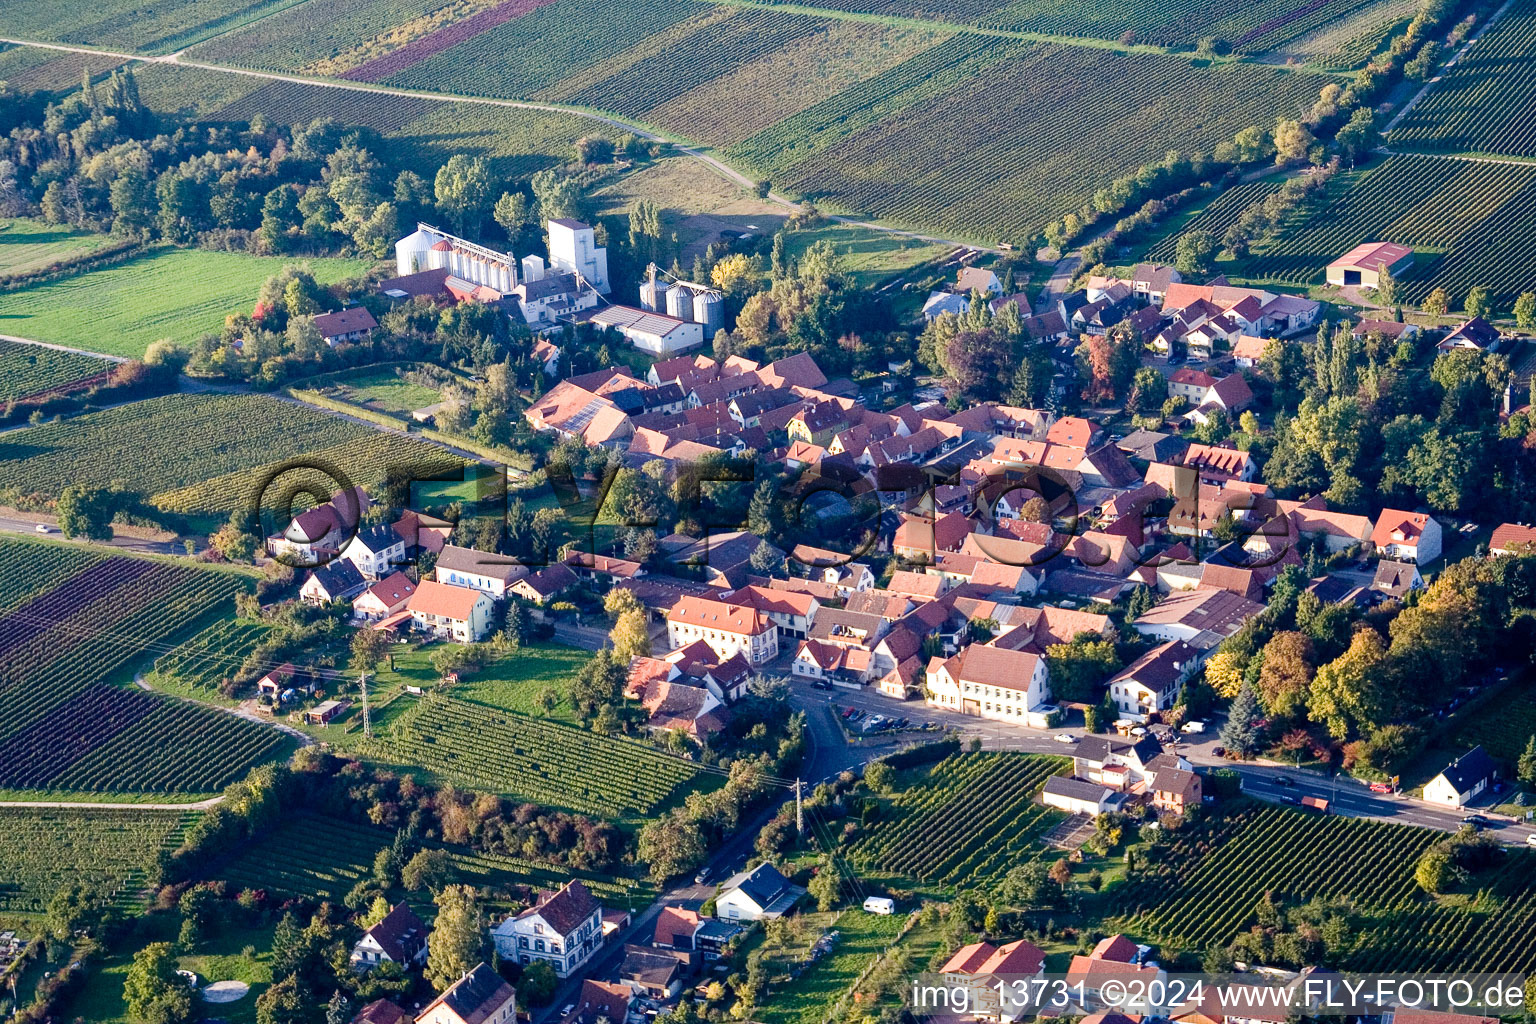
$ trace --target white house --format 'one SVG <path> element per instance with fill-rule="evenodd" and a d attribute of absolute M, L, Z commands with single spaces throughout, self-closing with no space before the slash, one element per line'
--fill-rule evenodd
<path fill-rule="evenodd" d="M 353 564 L 368 579 L 379 579 L 407 561 L 405 540 L 388 524 L 381 523 L 361 530 L 349 541 L 342 551 L 342 557 Z"/>
<path fill-rule="evenodd" d="M 772 864 L 765 862 L 748 871 L 740 872 L 723 882 L 716 898 L 715 917 L 722 920 L 751 921 L 781 917 L 792 909 L 806 891 L 803 887 L 792 885 Z"/>
<path fill-rule="evenodd" d="M 1177 699 L 1186 681 L 1201 664 L 1200 653 L 1181 640 L 1171 640 L 1151 650 L 1112 677 L 1108 684 L 1109 696 L 1122 716 L 1143 723 L 1153 714 L 1172 706 Z"/>
<path fill-rule="evenodd" d="M 465 587 L 455 587 L 432 581 L 422 581 L 406 604 L 416 629 L 463 643 L 475 642 L 483 638 L 489 627 L 494 604 L 489 596 L 480 591 Z"/>
<path fill-rule="evenodd" d="M 458 587 L 467 587 L 481 591 L 498 600 L 504 598 L 511 583 L 529 574 L 530 569 L 510 557 L 446 544 L 436 558 L 434 576 L 438 582 Z"/>
<path fill-rule="evenodd" d="M 1425 801 L 1453 808 L 1464 807 L 1483 793 L 1498 775 L 1497 765 L 1481 746 L 1477 746 L 1455 760 L 1425 785 L 1423 793 Z"/>
<path fill-rule="evenodd" d="M 637 349 L 659 357 L 671 357 L 687 350 L 701 346 L 705 341 L 703 324 L 678 319 L 664 314 L 621 305 L 610 305 L 591 316 L 591 322 L 596 326 L 616 330 Z"/>
<path fill-rule="evenodd" d="M 300 599 L 311 604 L 326 604 L 332 601 L 351 598 L 361 593 L 367 582 L 349 561 L 338 560 L 326 565 L 319 566 L 311 571 L 300 589 Z"/>
<path fill-rule="evenodd" d="M 989 719 L 1040 726 L 1045 723 L 1031 721 L 1031 711 L 1042 717 L 1038 709 L 1049 701 L 1049 682 L 1045 659 L 1037 654 L 980 644 L 971 644 L 947 659 L 933 658 L 929 663 L 926 675 L 928 705 Z"/>
<path fill-rule="evenodd" d="M 402 902 L 395 905 L 383 919 L 367 929 L 351 950 L 350 961 L 354 970 L 366 970 L 387 962 L 397 963 L 408 968 L 425 962 L 428 954 L 428 928 L 406 903 Z"/>
<path fill-rule="evenodd" d="M 723 662 L 739 653 L 754 667 L 773 660 L 778 654 L 778 628 L 769 616 L 748 605 L 716 601 L 694 596 L 682 596 L 667 614 L 669 647 L 676 649 L 702 639 Z"/>
<path fill-rule="evenodd" d="M 1371 541 L 1377 553 L 1384 557 L 1425 565 L 1439 557 L 1442 550 L 1442 530 L 1437 521 L 1427 514 L 1390 509 L 1384 509 L 1377 520 L 1371 536 Z"/>
<path fill-rule="evenodd" d="M 602 908 L 598 901 L 581 881 L 571 881 L 555 893 L 543 894 L 540 902 L 518 914 L 508 918 L 491 931 L 492 939 L 501 958 L 526 964 L 540 959 L 548 962 L 559 977 L 567 977 L 579 970 L 602 945 Z"/>
<path fill-rule="evenodd" d="M 733 591 L 729 596 L 730 601 L 752 607 L 767 615 L 778 628 L 781 635 L 801 640 L 809 634 L 821 605 L 817 598 L 810 594 L 748 585 Z"/>

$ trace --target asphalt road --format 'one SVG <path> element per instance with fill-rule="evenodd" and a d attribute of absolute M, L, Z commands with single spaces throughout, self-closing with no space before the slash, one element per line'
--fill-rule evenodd
<path fill-rule="evenodd" d="M 178 542 L 167 542 L 149 541 L 117 534 L 108 543 L 82 540 L 71 541 L 82 545 L 103 546 L 147 554 L 185 554 L 185 548 Z M 37 521 L 0 516 L 0 532 L 18 533 L 34 537 L 45 536 L 36 532 Z M 46 536 L 53 540 L 60 541 L 64 540 L 56 526 L 50 526 Z"/>

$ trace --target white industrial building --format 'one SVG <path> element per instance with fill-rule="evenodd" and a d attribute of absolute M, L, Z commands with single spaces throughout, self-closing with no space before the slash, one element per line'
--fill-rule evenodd
<path fill-rule="evenodd" d="M 598 304 L 601 295 L 609 292 L 606 249 L 595 245 L 593 229 L 577 221 L 565 219 L 549 221 L 550 261 L 532 253 L 519 260 L 514 256 L 461 238 L 421 222 L 415 231 L 396 242 L 397 275 L 404 277 L 430 271 L 447 270 L 448 276 L 442 286 L 456 297 L 501 304 L 510 311 L 513 302 L 526 323 L 537 330 L 550 327 Z"/>
<path fill-rule="evenodd" d="M 598 292 L 605 295 L 610 292 L 606 252 L 606 248 L 595 245 L 594 229 L 582 222 L 567 217 L 547 221 L 551 268 L 576 275 Z"/>
<path fill-rule="evenodd" d="M 615 329 L 638 349 L 654 355 L 669 357 L 704 344 L 704 325 L 662 314 L 627 306 L 613 305 L 604 308 L 593 315 L 590 322 L 597 327 Z"/>

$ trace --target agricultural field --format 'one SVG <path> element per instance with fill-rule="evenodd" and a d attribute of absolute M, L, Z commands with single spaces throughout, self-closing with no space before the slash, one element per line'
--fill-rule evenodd
<path fill-rule="evenodd" d="M 1182 58 L 959 36 L 729 148 L 725 153 L 771 180 L 816 201 L 906 226 L 967 232 L 984 223 L 997 239 L 1023 234 L 1087 200 L 1096 188 L 1164 154 L 1173 135 L 1188 149 L 1207 147 L 1248 125 L 1272 121 L 1276 109 L 1287 109 L 1315 94 L 1321 80 L 1314 75 L 1243 64 L 1203 67 Z M 946 111 L 946 131 L 934 133 L 934 110 Z M 1106 107 L 1104 83 L 1113 82 L 1114 105 Z"/>
<path fill-rule="evenodd" d="M 235 888 L 251 887 L 291 895 L 339 902 L 358 880 L 372 876 L 374 855 L 394 842 L 394 830 L 302 810 L 245 848 L 237 857 L 213 867 L 209 875 L 229 882 Z M 432 843 L 428 846 L 449 851 L 457 880 L 481 888 L 503 889 L 523 885 L 539 888 L 558 887 L 573 876 L 567 871 L 515 858 L 484 854 L 450 844 Z M 622 902 L 626 892 L 643 901 L 655 894 L 648 883 L 599 874 L 577 874 L 601 898 Z M 410 900 L 419 912 L 430 911 L 430 893 L 413 894 Z"/>
<path fill-rule="evenodd" d="M 279 72 L 312 71 L 329 74 L 328 63 L 360 48 L 364 42 L 384 35 L 398 26 L 438 13 L 455 13 L 464 0 L 308 0 L 279 18 L 264 19 L 260 24 L 209 40 L 192 48 L 186 56 L 191 60 Z"/>
<path fill-rule="evenodd" d="M 1297 285 L 1321 283 L 1324 266 L 1364 240 L 1396 242 L 1413 247 L 1421 257 L 1414 271 L 1399 282 L 1399 292 L 1407 302 L 1418 302 L 1435 286 L 1447 288 L 1455 308 L 1474 285 L 1490 288 L 1497 304 L 1506 306 L 1522 291 L 1536 288 L 1536 223 L 1529 214 L 1536 201 L 1536 164 L 1507 164 L 1396 154 L 1365 171 L 1337 177 L 1330 185 L 1329 199 L 1297 217 L 1237 273 L 1247 278 Z"/>
<path fill-rule="evenodd" d="M 146 675 L 146 681 L 158 691 L 212 701 L 220 701 L 219 685 L 225 679 L 235 674 L 249 654 L 272 629 L 267 625 L 257 622 L 230 619 L 218 621 L 189 639 L 155 661 L 152 673 Z"/>
<path fill-rule="evenodd" d="M 151 342 L 164 337 L 187 344 L 201 333 L 220 331 L 228 313 L 251 308 L 262 283 L 294 260 L 235 253 L 162 248 L 119 264 L 95 269 L 0 296 L 0 321 L 5 333 L 125 357 L 140 357 Z M 352 259 L 314 259 L 302 261 L 322 285 L 366 273 L 372 262 Z"/>
<path fill-rule="evenodd" d="M 1536 157 L 1536 79 L 1529 73 L 1529 56 L 1536 45 L 1536 0 L 1513 0 L 1501 21 L 1486 30 L 1478 40 L 1452 67 L 1442 72 L 1438 82 L 1386 137 L 1394 148 L 1434 152 L 1478 153 L 1527 158 Z"/>
<path fill-rule="evenodd" d="M 438 695 L 427 695 L 402 714 L 375 745 L 380 758 L 420 766 L 445 779 L 475 788 L 507 793 L 548 806 L 610 818 L 650 815 L 697 781 L 696 767 L 635 741 L 617 737 L 603 737 L 578 728 Z"/>
<path fill-rule="evenodd" d="M 1418 8 L 1417 0 L 1374 0 L 1369 4 L 1357 9 L 1348 17 L 1332 20 L 1292 38 L 1265 57 L 1270 60 L 1295 58 L 1331 70 L 1341 71 L 1360 67 L 1383 47 L 1388 37 L 1405 27 Z"/>
<path fill-rule="evenodd" d="M 456 474 L 465 461 L 426 441 L 384 432 L 325 413 L 262 395 L 174 394 L 7 433 L 0 441 L 0 478 L 18 493 L 51 493 L 65 481 L 101 486 L 120 481 L 164 510 L 182 514 L 226 517 L 234 510 L 251 506 L 259 484 L 286 461 L 300 459 L 317 468 L 286 470 L 262 492 L 265 512 L 294 486 L 307 483 L 327 496 L 342 487 L 341 478 L 365 486 L 381 484 L 389 471 L 409 472 L 421 479 Z"/>
<path fill-rule="evenodd" d="M 7 840 L 0 844 L 0 920 L 12 924 L 17 917 L 41 915 L 55 892 L 67 883 L 77 881 L 104 887 L 115 893 L 118 906 L 126 911 L 136 904 L 146 869 L 161 850 L 175 849 L 196 814 L 156 811 L 126 807 L 119 810 L 0 807 L 0 832 Z"/>
<path fill-rule="evenodd" d="M 805 915 L 812 924 L 839 931 L 840 937 L 831 954 L 822 958 L 787 985 L 777 986 L 773 995 L 754 1011 L 753 1019 L 764 1024 L 819 1024 L 830 1019 L 828 1011 L 859 977 L 874 959 L 889 950 L 906 921 L 904 913 L 885 916 L 866 913 L 859 909 L 850 909 L 836 916 L 815 914 Z"/>
<path fill-rule="evenodd" d="M 1170 263 L 1175 259 L 1179 235 L 1184 232 L 1205 231 L 1212 233 L 1219 240 L 1227 229 L 1236 222 L 1247 207 L 1278 191 L 1283 184 L 1280 180 L 1262 179 L 1237 185 L 1224 190 L 1203 208 L 1183 223 L 1176 232 L 1172 232 L 1151 246 L 1145 255 L 1145 259 Z"/>
<path fill-rule="evenodd" d="M 950 886 L 973 886 L 998 879 L 1018 863 L 1040 853 L 1036 837 L 1063 815 L 1035 802 L 1047 778 L 1058 773 L 1069 763 L 1060 758 L 1013 754 L 952 755 L 930 769 L 915 771 L 903 779 L 895 796 L 882 805 L 879 816 L 847 853 L 852 863 L 861 870 L 881 872 Z"/>
<path fill-rule="evenodd" d="M 120 58 L 102 55 L 73 53 L 0 43 L 0 81 L 5 81 L 16 91 L 79 89 L 83 68 L 89 67 L 93 75 L 103 74 L 122 63 Z"/>
<path fill-rule="evenodd" d="M 0 31 L 9 37 L 84 45 L 149 54 L 167 54 L 300 3 L 302 0 L 164 0 L 147 9 L 139 0 L 104 0 L 88 4 L 59 4 L 50 0 L 9 0 L 0 10 Z"/>
<path fill-rule="evenodd" d="M 110 684 L 114 676 L 159 643 L 182 632 L 248 584 L 245 575 L 125 556 L 112 557 L 18 540 L 0 542 L 0 574 L 22 580 L 0 593 L 0 788 L 23 790 L 67 789 L 96 792 L 203 793 L 219 790 L 256 762 L 279 752 L 288 742 L 274 730 L 227 715 Z"/>
<path fill-rule="evenodd" d="M 57 390 L 63 390 L 105 373 L 109 365 L 106 361 L 89 356 L 31 345 L 0 340 L 0 403 Z"/>
<path fill-rule="evenodd" d="M 87 254 L 108 244 L 112 240 L 106 235 L 78 230 L 65 226 L 56 226 L 29 219 L 0 220 L 0 279 L 46 268 Z"/>
<path fill-rule="evenodd" d="M 1170 850 L 1144 878 L 1117 893 L 1123 911 L 1109 926 L 1176 949 L 1197 951 L 1227 944 L 1253 921 L 1254 908 L 1267 889 L 1293 904 L 1317 897 L 1348 899 L 1353 905 L 1360 935 L 1338 966 L 1349 971 L 1386 972 L 1469 970 L 1525 972 L 1536 966 L 1536 947 L 1525 939 L 1536 918 L 1535 853 L 1509 849 L 1500 862 L 1475 877 L 1478 899 L 1430 898 L 1417 887 L 1413 874 L 1420 853 L 1444 836 L 1432 830 L 1343 817 L 1324 817 L 1273 806 L 1251 806 L 1219 815 L 1177 834 Z"/>

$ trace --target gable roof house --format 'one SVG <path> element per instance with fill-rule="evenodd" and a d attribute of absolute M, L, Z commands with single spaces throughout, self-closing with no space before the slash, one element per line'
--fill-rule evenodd
<path fill-rule="evenodd" d="M 654 948 L 633 944 L 626 944 L 623 959 L 618 970 L 618 977 L 634 994 L 657 1000 L 668 1000 L 678 995 L 683 987 L 685 970 L 694 958 L 687 952 Z"/>
<path fill-rule="evenodd" d="M 1073 750 L 1074 776 L 1120 791 L 1130 792 L 1145 784 L 1156 773 L 1153 761 L 1164 753 L 1162 745 L 1151 735 L 1129 739 L 1116 736 L 1089 735 L 1082 738 Z"/>
<path fill-rule="evenodd" d="M 634 991 L 628 984 L 603 982 L 591 979 L 585 979 L 575 1001 L 574 1017 L 570 1018 L 572 1024 L 595 1024 L 602 1019 L 612 1024 L 621 1024 L 628 1019 L 629 1009 L 634 999 Z"/>
<path fill-rule="evenodd" d="M 341 552 L 341 557 L 351 562 L 368 579 L 378 579 L 406 562 L 406 543 L 390 524 L 380 523 L 362 529 L 351 538 Z"/>
<path fill-rule="evenodd" d="M 319 314 L 313 317 L 314 324 L 327 346 L 334 347 L 339 344 L 359 341 L 365 339 L 372 330 L 378 326 L 376 319 L 367 309 L 361 306 L 355 306 L 336 312 Z"/>
<path fill-rule="evenodd" d="M 1477 798 L 1499 775 L 1498 766 L 1481 746 L 1476 746 L 1456 759 L 1425 785 L 1423 795 L 1424 801 L 1460 809 Z"/>
<path fill-rule="evenodd" d="M 453 545 L 445 545 L 437 556 L 434 569 L 434 577 L 440 583 L 479 590 L 496 599 L 504 598 L 512 582 L 529 574 L 530 568 L 511 557 Z"/>
<path fill-rule="evenodd" d="M 1174 704 L 1187 680 L 1202 662 L 1200 653 L 1180 639 L 1159 645 L 1110 678 L 1108 686 L 1109 695 L 1122 716 L 1142 723 Z"/>
<path fill-rule="evenodd" d="M 1494 529 L 1490 538 L 1488 551 L 1490 556 L 1496 557 L 1505 555 L 1521 553 L 1536 553 L 1536 528 L 1523 524 L 1504 523 Z"/>
<path fill-rule="evenodd" d="M 716 898 L 715 917 L 724 920 L 754 921 L 781 917 L 792 909 L 806 891 L 803 887 L 793 885 L 770 863 L 764 862 L 749 870 L 737 873 L 722 883 Z"/>
<path fill-rule="evenodd" d="M 482 962 L 451 985 L 425 1008 L 416 1019 L 416 1024 L 507 1024 L 515 1019 L 516 994 L 514 988 L 503 980 L 489 965 Z"/>
<path fill-rule="evenodd" d="M 1378 518 L 1370 538 L 1378 555 L 1422 565 L 1432 562 L 1440 556 L 1442 549 L 1442 532 L 1439 523 L 1426 513 L 1417 513 L 1385 508 Z"/>
<path fill-rule="evenodd" d="M 402 902 L 395 905 L 383 919 L 366 930 L 363 935 L 352 947 L 350 960 L 355 970 L 364 970 L 385 962 L 393 962 L 407 968 L 424 962 L 427 956 L 428 928 L 406 903 Z"/>
<path fill-rule="evenodd" d="M 929 662 L 926 673 L 926 701 L 928 705 L 988 719 L 1033 724 L 1030 715 L 1050 700 L 1049 681 L 1045 658 L 1030 652 L 973 643 L 946 659 L 934 658 Z"/>
<path fill-rule="evenodd" d="M 1182 640 L 1198 651 L 1207 654 L 1250 619 L 1263 611 L 1264 605 L 1225 590 L 1212 588 L 1198 588 L 1191 591 L 1173 593 L 1133 621 L 1132 626 L 1141 634 L 1163 641 Z"/>
<path fill-rule="evenodd" d="M 515 959 L 524 965 L 538 959 L 548 962 L 558 976 L 564 978 L 579 970 L 602 945 L 602 907 L 584 883 L 575 879 L 552 893 L 542 893 L 535 905 L 503 921 L 491 930 L 491 938 L 503 960 Z"/>
<path fill-rule="evenodd" d="M 974 1019 L 1007 1022 L 1023 1019 L 1031 1013 L 1022 998 L 1009 998 L 1013 985 L 1038 977 L 1044 972 L 1045 952 L 1026 940 L 1017 940 L 1000 946 L 984 941 L 963 946 L 952 955 L 938 971 L 951 989 L 964 987 L 964 1004 Z"/>
<path fill-rule="evenodd" d="M 371 586 L 353 601 L 352 609 L 354 618 L 367 622 L 377 621 L 403 610 L 416 589 L 416 585 L 402 572 L 395 572 Z"/>
<path fill-rule="evenodd" d="M 349 599 L 361 593 L 366 586 L 366 581 L 351 562 L 339 559 L 311 570 L 300 590 L 300 598 L 309 604 L 325 604 L 332 601 Z"/>
<path fill-rule="evenodd" d="M 416 629 L 445 638 L 467 643 L 480 640 L 489 629 L 493 603 L 490 597 L 483 592 L 469 588 L 448 585 L 433 581 L 422 581 L 408 601 L 407 607 Z"/>
<path fill-rule="evenodd" d="M 1383 559 L 1377 563 L 1376 572 L 1371 583 L 1371 589 L 1386 595 L 1388 598 L 1400 600 L 1406 597 L 1411 591 L 1423 589 L 1425 584 L 1417 566 L 1412 563 Z"/>
<path fill-rule="evenodd" d="M 750 605 L 683 595 L 667 614 L 669 645 L 675 649 L 702 639 L 722 661 L 740 653 L 752 666 L 759 666 L 778 656 L 778 628 L 771 618 Z"/>
<path fill-rule="evenodd" d="M 1132 292 L 1137 299 L 1159 309 L 1163 306 L 1170 285 L 1182 281 L 1181 273 L 1171 266 L 1151 263 L 1139 263 L 1133 269 L 1131 279 Z"/>
<path fill-rule="evenodd" d="M 1472 349 L 1491 352 L 1498 350 L 1501 342 L 1501 336 L 1499 330 L 1481 317 L 1474 317 L 1463 323 L 1439 342 L 1436 347 L 1440 352 L 1447 352 L 1460 348 Z"/>
<path fill-rule="evenodd" d="M 1063 776 L 1053 776 L 1046 781 L 1040 797 L 1045 806 L 1054 807 L 1070 814 L 1083 814 L 1094 818 L 1107 811 L 1117 811 L 1124 800 L 1113 790 L 1097 783 Z"/>

